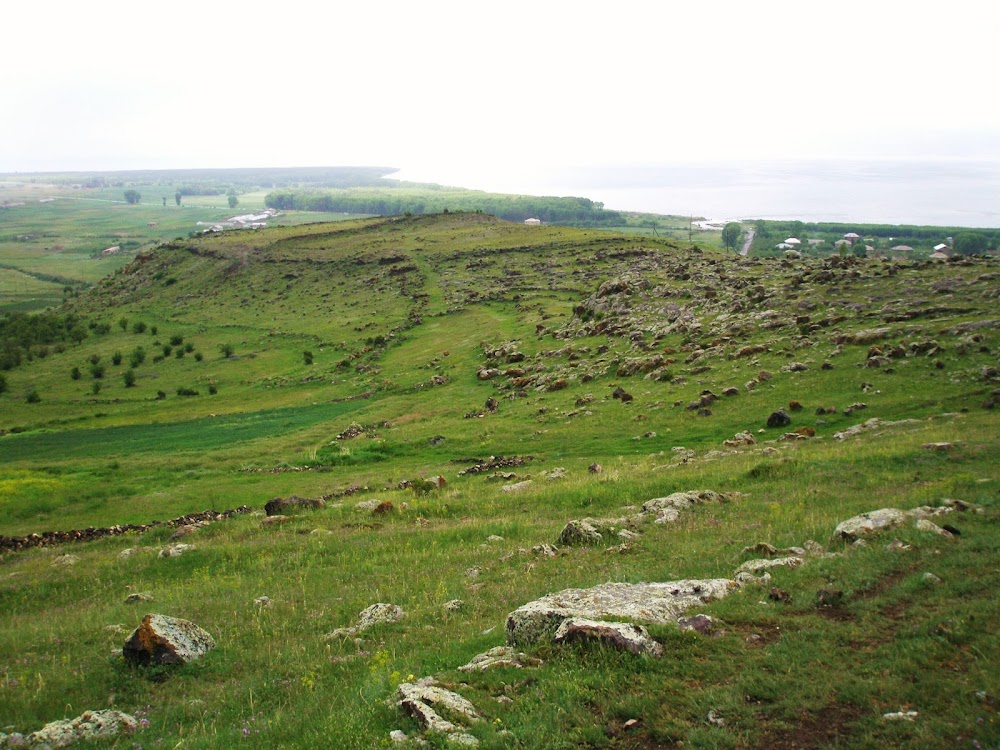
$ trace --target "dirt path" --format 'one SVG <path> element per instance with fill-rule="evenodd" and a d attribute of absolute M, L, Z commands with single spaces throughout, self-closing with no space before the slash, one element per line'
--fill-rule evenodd
<path fill-rule="evenodd" d="M 740 255 L 747 256 L 755 235 L 754 229 L 750 229 L 747 233 L 747 237 L 740 251 Z"/>

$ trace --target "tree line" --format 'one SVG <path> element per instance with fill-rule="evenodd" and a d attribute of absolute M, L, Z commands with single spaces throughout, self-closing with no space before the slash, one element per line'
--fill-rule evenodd
<path fill-rule="evenodd" d="M 613 226 L 624 224 L 624 219 L 619 212 L 604 209 L 603 204 L 580 197 L 544 197 L 483 193 L 476 191 L 444 191 L 412 192 L 396 189 L 374 190 L 367 189 L 351 190 L 329 191 L 281 190 L 269 193 L 265 198 L 265 205 L 276 209 L 359 214 L 390 215 L 436 213 L 446 211 L 481 211 L 509 221 L 523 221 L 529 218 L 536 218 L 548 223 L 565 223 Z"/>

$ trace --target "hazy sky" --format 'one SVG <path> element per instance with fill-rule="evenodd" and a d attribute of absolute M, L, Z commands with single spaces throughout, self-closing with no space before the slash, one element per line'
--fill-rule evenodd
<path fill-rule="evenodd" d="M 945 2 L 710 2 L 443 2 L 317 3 L 59 0 L 9 3 L 4 9 L 0 64 L 3 74 L 0 120 L 0 171 L 366 164 L 419 168 L 495 164 L 511 169 L 532 165 L 647 164 L 681 159 L 802 157 L 953 156 L 1000 158 L 1000 97 L 996 97 L 998 6 L 979 0 Z"/>

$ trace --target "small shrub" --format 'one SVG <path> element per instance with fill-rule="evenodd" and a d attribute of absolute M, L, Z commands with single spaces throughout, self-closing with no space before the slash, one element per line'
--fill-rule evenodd
<path fill-rule="evenodd" d="M 162 352 L 164 357 L 169 357 L 174 349 L 169 345 L 162 345 Z"/>
<path fill-rule="evenodd" d="M 152 360 L 154 364 L 157 363 L 161 362 L 164 360 L 164 356 L 162 354 L 158 354 L 154 356 L 153 360 Z"/>
<path fill-rule="evenodd" d="M 182 348 L 177 348 L 175 352 L 175 357 L 179 359 L 184 357 L 185 355 L 185 350 Z"/>
<path fill-rule="evenodd" d="M 71 369 L 70 376 L 72 380 L 79 380 L 81 376 L 81 372 L 79 367 L 75 366 Z"/>
<path fill-rule="evenodd" d="M 184 350 L 185 352 L 190 353 L 194 350 L 194 345 L 189 342 L 184 345 Z"/>
<path fill-rule="evenodd" d="M 310 351 L 304 351 L 303 353 L 304 361 L 305 365 L 313 365 L 313 353 Z"/>
<path fill-rule="evenodd" d="M 124 372 L 123 377 L 123 381 L 126 388 L 130 388 L 135 386 L 136 377 L 134 369 L 129 369 Z"/>
<path fill-rule="evenodd" d="M 37 403 L 41 401 L 40 397 L 36 390 L 33 388 L 26 394 L 26 403 Z"/>
<path fill-rule="evenodd" d="M 199 362 L 203 361 L 203 356 L 201 352 L 195 352 L 194 355 L 194 359 Z"/>
<path fill-rule="evenodd" d="M 170 337 L 169 343 L 174 346 L 180 346 L 183 342 L 183 336 L 175 335 Z"/>
<path fill-rule="evenodd" d="M 144 347 L 139 346 L 131 353 L 129 362 L 131 368 L 136 368 L 144 362 L 146 354 Z"/>
<path fill-rule="evenodd" d="M 191 388 L 185 387 L 179 387 L 175 390 L 178 396 L 198 396 L 199 392 Z"/>
<path fill-rule="evenodd" d="M 118 324 L 120 328 L 124 331 L 126 331 L 128 327 L 128 319 L 124 317 L 118 320 Z"/>
<path fill-rule="evenodd" d="M 92 354 L 89 358 L 89 362 L 93 365 L 97 365 L 100 361 L 101 357 L 100 356 L 96 354 Z"/>
<path fill-rule="evenodd" d="M 208 387 L 208 393 L 211 395 L 216 395 L 218 391 L 217 386 L 211 383 Z"/>
<path fill-rule="evenodd" d="M 94 395 L 96 395 L 100 393 L 102 385 L 99 381 L 95 381 L 92 385 L 91 390 Z"/>
<path fill-rule="evenodd" d="M 166 394 L 163 390 L 158 390 L 157 393 L 156 400 L 162 400 L 166 399 Z"/>
<path fill-rule="evenodd" d="M 165 282 L 165 286 L 169 286 L 174 284 L 178 282 L 177 281 L 176 277 L 168 277 Z"/>
<path fill-rule="evenodd" d="M 138 320 L 133 326 L 133 332 L 137 334 L 144 333 L 147 328 L 146 324 Z"/>
<path fill-rule="evenodd" d="M 158 332 L 158 327 L 154 325 L 150 328 L 150 332 L 152 336 L 156 336 Z"/>
<path fill-rule="evenodd" d="M 226 343 L 220 345 L 220 350 L 224 358 L 229 358 L 233 356 L 234 350 L 233 345 Z"/>
<path fill-rule="evenodd" d="M 90 373 L 94 379 L 103 379 L 105 372 L 105 368 L 103 365 L 93 364 L 90 369 Z"/>
<path fill-rule="evenodd" d="M 120 351 L 116 351 L 112 356 L 112 361 L 113 365 L 118 366 L 122 363 L 123 357 Z"/>
<path fill-rule="evenodd" d="M 8 386 L 6 378 L 3 374 L 0 374 L 0 395 L 7 390 Z"/>

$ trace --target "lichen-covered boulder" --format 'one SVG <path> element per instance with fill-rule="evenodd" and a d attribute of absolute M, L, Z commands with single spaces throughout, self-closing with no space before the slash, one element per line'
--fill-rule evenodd
<path fill-rule="evenodd" d="M 745 573 L 749 573 L 753 575 L 759 575 L 761 572 L 780 567 L 796 567 L 802 564 L 802 558 L 795 556 L 785 557 L 749 560 L 745 562 L 737 569 L 736 574 Z"/>
<path fill-rule="evenodd" d="M 834 536 L 842 538 L 848 541 L 852 541 L 866 535 L 904 524 L 909 519 L 909 514 L 901 510 L 893 508 L 885 508 L 860 514 L 838 524 L 834 531 Z"/>
<path fill-rule="evenodd" d="M 158 614 L 147 614 L 140 625 L 131 635 L 124 645 L 123 654 L 127 661 L 137 664 L 184 664 L 202 657 L 216 645 L 210 634 L 190 621 Z"/>
<path fill-rule="evenodd" d="M 599 621 L 582 618 L 571 618 L 563 621 L 555 633 L 553 641 L 557 643 L 564 643 L 582 641 L 596 641 L 604 645 L 638 655 L 647 654 L 656 657 L 662 656 L 663 646 L 649 636 L 648 631 L 642 626 L 630 623 Z"/>
<path fill-rule="evenodd" d="M 29 747 L 43 746 L 51 748 L 62 748 L 83 740 L 112 737 L 126 731 L 134 731 L 138 723 L 133 716 L 114 710 L 86 711 L 75 719 L 50 722 L 41 729 L 27 736 L 24 740 Z M 16 746 L 10 743 L 10 747 Z"/>
<path fill-rule="evenodd" d="M 688 609 L 725 596 L 737 587 L 736 583 L 727 579 L 707 579 L 703 580 L 685 580 L 655 583 L 608 583 L 586 589 L 569 589 L 551 594 L 524 605 L 508 615 L 506 623 L 507 642 L 512 645 L 529 644 L 552 638 L 564 620 L 575 618 L 582 618 L 596 620 L 625 620 L 659 624 L 673 623 Z"/>

